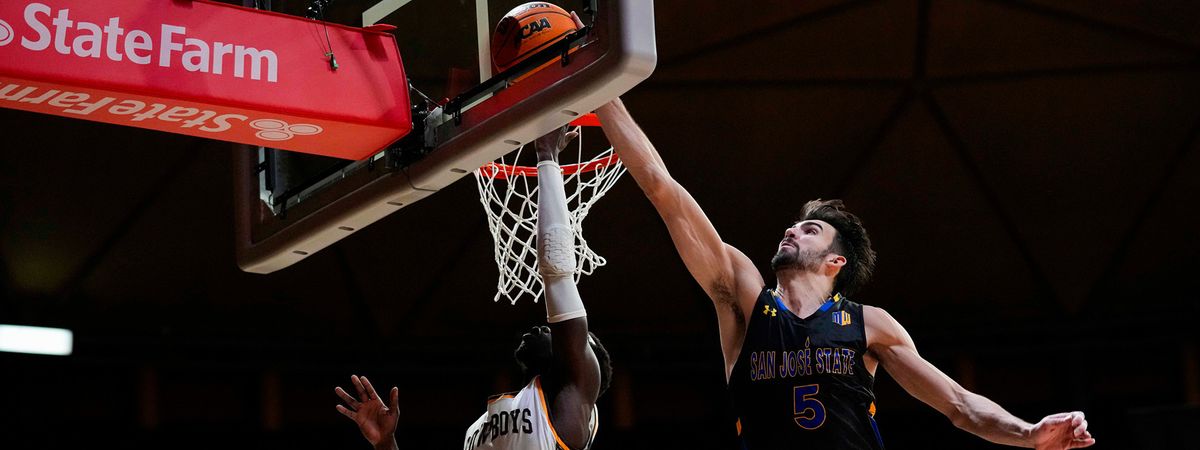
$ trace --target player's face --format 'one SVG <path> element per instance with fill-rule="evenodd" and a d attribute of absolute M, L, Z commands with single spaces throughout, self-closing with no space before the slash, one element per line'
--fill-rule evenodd
<path fill-rule="evenodd" d="M 540 374 L 549 364 L 553 356 L 552 351 L 552 345 L 550 329 L 546 326 L 535 326 L 522 335 L 514 354 L 523 371 L 529 376 Z"/>
<path fill-rule="evenodd" d="M 830 254 L 836 231 L 829 223 L 819 220 L 810 220 L 797 223 L 785 230 L 784 235 L 771 262 L 772 268 L 777 271 L 783 269 L 802 269 L 808 271 L 815 271 L 819 270 L 825 256 Z"/>

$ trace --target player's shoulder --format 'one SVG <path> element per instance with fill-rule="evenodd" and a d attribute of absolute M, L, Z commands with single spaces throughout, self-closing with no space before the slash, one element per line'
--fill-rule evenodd
<path fill-rule="evenodd" d="M 890 315 L 882 308 L 858 301 L 840 293 L 835 293 L 832 298 L 841 308 L 848 309 L 856 309 L 861 310 L 863 315 L 865 316 L 869 314 L 875 316 L 881 315 L 883 316 L 890 317 Z"/>
<path fill-rule="evenodd" d="M 872 305 L 860 304 L 864 323 L 865 326 L 874 330 L 885 331 L 899 327 L 897 320 L 884 308 Z"/>
<path fill-rule="evenodd" d="M 894 317 L 883 308 L 877 306 L 865 304 L 860 304 L 864 318 L 868 323 L 873 322 L 877 324 L 883 324 L 896 322 L 895 321 Z"/>
<path fill-rule="evenodd" d="M 883 308 L 869 305 L 862 305 L 864 326 L 869 345 L 876 343 L 901 342 L 908 339 L 907 334 L 902 325 L 887 311 Z"/>
<path fill-rule="evenodd" d="M 488 397 L 488 404 L 507 399 L 513 399 L 527 392 L 537 390 L 537 385 L 535 384 L 535 380 L 532 380 L 520 389 L 515 391 L 510 391 L 494 394 Z"/>
<path fill-rule="evenodd" d="M 508 392 L 496 394 L 489 396 L 487 400 L 488 405 L 498 402 L 515 398 L 519 391 L 515 391 L 513 392 Z"/>
<path fill-rule="evenodd" d="M 884 309 L 880 307 L 859 302 L 855 302 L 851 301 L 850 303 L 852 303 L 860 305 L 864 312 L 865 315 L 870 310 L 870 314 L 888 314 Z"/>

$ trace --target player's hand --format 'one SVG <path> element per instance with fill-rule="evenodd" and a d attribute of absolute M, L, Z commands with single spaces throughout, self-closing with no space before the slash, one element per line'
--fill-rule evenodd
<path fill-rule="evenodd" d="M 558 153 L 567 146 L 566 145 L 580 135 L 577 129 L 568 131 L 570 127 L 564 126 L 553 131 L 539 138 L 534 141 L 534 147 L 538 155 L 539 162 L 547 160 L 558 162 Z"/>
<path fill-rule="evenodd" d="M 1044 418 L 1033 427 L 1031 435 L 1036 450 L 1058 450 L 1088 447 L 1094 444 L 1095 440 L 1087 429 L 1087 422 L 1082 412 L 1052 414 Z"/>
<path fill-rule="evenodd" d="M 351 381 L 358 394 L 358 398 L 353 397 L 340 387 L 335 387 L 335 392 L 347 405 L 336 405 L 337 411 L 356 422 L 363 436 L 374 446 L 379 447 L 392 441 L 398 421 L 398 389 L 394 386 L 390 392 L 390 400 L 386 406 L 366 377 L 359 377 L 352 374 Z"/>

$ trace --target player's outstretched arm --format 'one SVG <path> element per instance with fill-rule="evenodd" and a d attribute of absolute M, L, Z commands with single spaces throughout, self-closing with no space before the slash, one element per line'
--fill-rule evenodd
<path fill-rule="evenodd" d="M 556 368 L 543 377 L 545 388 L 553 391 L 548 393 L 553 421 L 560 438 L 572 448 L 583 448 L 591 437 L 588 424 L 600 390 L 601 377 L 599 364 L 589 342 L 588 326 L 585 308 L 574 281 L 576 267 L 575 234 L 570 223 L 562 174 L 557 161 L 558 153 L 577 136 L 577 132 L 558 129 L 535 141 L 534 146 L 538 154 L 538 208 L 537 239 L 539 271 L 545 288 L 545 301 Z"/>
<path fill-rule="evenodd" d="M 394 436 L 398 421 L 398 389 L 394 386 L 390 392 L 390 400 L 386 406 L 383 401 L 377 393 L 367 378 L 351 375 L 351 382 L 359 397 L 352 396 L 340 387 L 335 387 L 335 394 L 344 401 L 345 405 L 336 405 L 336 410 L 356 423 L 364 437 L 369 441 L 376 450 L 398 450 L 398 446 Z"/>
<path fill-rule="evenodd" d="M 918 354 L 915 344 L 904 328 L 883 309 L 864 305 L 864 314 L 869 352 L 875 356 L 887 372 L 911 395 L 941 412 L 959 428 L 995 443 L 1030 448 L 1055 450 L 1088 447 L 1096 442 L 1087 429 L 1087 422 L 1082 412 L 1061 413 L 1048 416 L 1036 424 L 1031 424 L 1014 416 L 989 399 L 966 390 Z"/>
<path fill-rule="evenodd" d="M 658 153 L 647 137 L 634 121 L 621 101 L 617 99 L 599 108 L 597 112 L 606 136 L 636 182 L 654 206 L 667 226 L 675 246 L 688 270 L 714 302 L 717 310 L 728 374 L 740 351 L 746 321 L 758 293 L 764 284 L 762 277 L 749 259 L 740 251 L 724 243 L 716 230 L 696 201 L 670 174 Z"/>

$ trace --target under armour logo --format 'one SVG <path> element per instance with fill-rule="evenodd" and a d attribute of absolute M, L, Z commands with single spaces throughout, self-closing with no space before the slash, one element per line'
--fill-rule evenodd
<path fill-rule="evenodd" d="M 775 317 L 778 309 L 772 308 L 768 305 L 764 305 L 763 313 L 764 315 L 768 315 L 772 317 Z"/>
<path fill-rule="evenodd" d="M 0 47 L 8 44 L 14 39 L 15 35 L 14 31 L 10 25 L 6 22 L 0 19 Z"/>
<path fill-rule="evenodd" d="M 281 120 L 275 119 L 259 119 L 250 123 L 250 126 L 260 131 L 256 132 L 256 137 L 263 140 L 274 141 L 282 141 L 289 140 L 296 136 L 316 135 L 322 132 L 323 128 L 317 125 L 309 124 L 289 124 Z"/>

